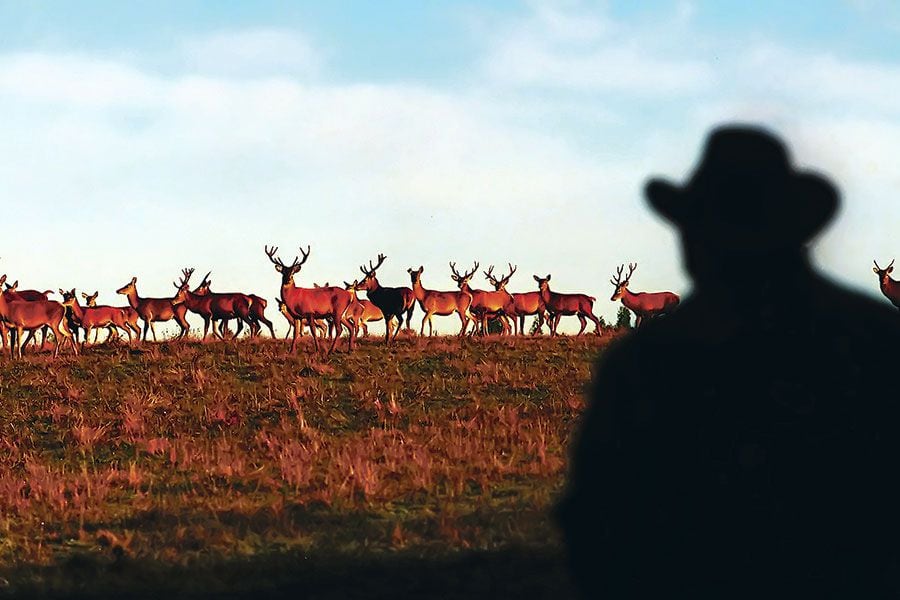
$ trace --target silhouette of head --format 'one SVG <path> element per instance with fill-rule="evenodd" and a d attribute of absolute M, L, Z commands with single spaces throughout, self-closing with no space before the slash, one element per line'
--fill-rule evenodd
<path fill-rule="evenodd" d="M 684 186 L 657 178 L 649 180 L 645 192 L 651 206 L 681 230 L 689 269 L 696 277 L 699 261 L 706 267 L 721 266 L 723 260 L 745 259 L 760 260 L 764 257 L 800 251 L 833 217 L 839 205 L 839 193 L 835 186 L 822 175 L 794 170 L 785 144 L 772 133 L 758 127 L 729 125 L 714 129 L 707 140 L 701 161 Z"/>

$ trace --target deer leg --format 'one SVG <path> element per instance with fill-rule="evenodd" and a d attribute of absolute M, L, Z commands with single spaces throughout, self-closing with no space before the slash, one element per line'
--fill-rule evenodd
<path fill-rule="evenodd" d="M 598 318 L 591 312 L 587 312 L 585 316 L 593 321 L 595 328 L 595 335 L 601 335 L 600 322 Z"/>
<path fill-rule="evenodd" d="M 421 323 L 420 336 L 424 336 L 424 328 L 427 321 L 430 324 L 431 313 L 426 311 L 425 315 L 424 315 Z"/>
<path fill-rule="evenodd" d="M 271 337 L 274 339 L 276 338 L 272 322 L 265 317 L 260 315 L 259 320 L 261 321 L 266 325 L 270 332 Z"/>
<path fill-rule="evenodd" d="M 313 339 L 314 345 L 314 350 L 317 354 L 319 351 L 319 346 L 317 337 L 314 328 L 314 319 L 311 313 L 307 318 L 307 323 L 310 330 L 310 333 Z"/>
<path fill-rule="evenodd" d="M 157 337 L 155 331 L 155 325 L 153 320 L 151 319 L 149 322 L 150 329 L 152 333 L 153 341 L 157 343 Z"/>
<path fill-rule="evenodd" d="M 20 327 L 17 327 L 17 355 L 20 360 L 23 356 L 22 348 L 24 344 L 23 343 L 24 336 L 22 335 L 24 332 L 24 328 Z"/>
<path fill-rule="evenodd" d="M 406 327 L 407 331 L 411 331 L 411 320 L 415 305 L 415 303 L 413 303 L 406 312 Z"/>
<path fill-rule="evenodd" d="M 580 323 L 580 329 L 578 335 L 579 336 L 583 335 L 584 330 L 586 327 L 586 320 L 585 316 L 581 313 L 579 312 L 577 315 L 578 318 Z"/>
<path fill-rule="evenodd" d="M 290 351 L 293 355 L 295 349 L 296 343 L 298 336 L 298 331 L 302 331 L 302 323 L 299 319 L 295 318 L 293 326 L 293 334 L 291 346 Z"/>

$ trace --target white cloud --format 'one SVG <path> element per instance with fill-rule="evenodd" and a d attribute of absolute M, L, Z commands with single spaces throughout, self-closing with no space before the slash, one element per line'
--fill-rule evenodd
<path fill-rule="evenodd" d="M 323 59 L 321 52 L 306 36 L 294 31 L 286 31 L 275 29 L 251 29 L 249 30 L 223 31 L 214 33 L 185 42 L 184 50 L 189 66 L 200 73 L 218 75 L 263 77 L 277 74 L 298 76 L 314 74 L 320 69 Z"/>

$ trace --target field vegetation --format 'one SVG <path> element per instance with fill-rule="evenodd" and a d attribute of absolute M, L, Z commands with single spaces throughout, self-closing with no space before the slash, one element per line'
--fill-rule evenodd
<path fill-rule="evenodd" d="M 601 336 L 474 339 L 401 337 L 389 348 L 377 336 L 362 341 L 354 353 L 337 352 L 326 359 L 303 348 L 295 355 L 287 354 L 285 341 L 264 339 L 206 343 L 168 342 L 131 347 L 115 343 L 90 349 L 78 357 L 34 354 L 21 361 L 0 360 L 0 594 L 199 594 L 277 592 L 303 588 L 308 597 L 449 597 L 542 595 L 562 598 L 572 591 L 564 570 L 559 539 L 549 512 L 564 482 L 567 443 L 581 411 L 593 360 L 615 334 Z"/>

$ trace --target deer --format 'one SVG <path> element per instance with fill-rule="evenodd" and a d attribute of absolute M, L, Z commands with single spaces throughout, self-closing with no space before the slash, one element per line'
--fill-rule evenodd
<path fill-rule="evenodd" d="M 52 290 L 39 291 L 37 290 L 18 290 L 19 281 L 17 280 L 12 284 L 6 283 L 3 293 L 6 297 L 8 301 L 45 301 L 49 300 L 49 295 L 53 294 Z M 43 327 L 41 330 L 41 340 L 40 347 L 43 348 L 50 327 Z M 30 340 L 37 347 L 37 339 L 33 331 L 29 331 L 24 344 L 26 346 Z M 5 348 L 5 334 L 3 337 L 3 344 Z M 5 332 L 5 325 L 0 330 Z M 71 331 L 71 322 L 69 324 Z"/>
<path fill-rule="evenodd" d="M 292 334 L 295 320 L 288 310 L 286 305 L 279 296 L 276 300 L 279 308 L 279 312 L 284 316 L 288 323 L 288 329 L 284 337 L 286 341 Z M 325 320 L 320 319 L 315 319 L 315 326 L 320 336 L 324 337 L 328 331 L 328 327 Z M 300 336 L 302 337 L 305 324 L 301 322 L 301 327 Z"/>
<path fill-rule="evenodd" d="M 482 333 L 487 333 L 487 322 L 489 317 L 494 316 L 500 318 L 504 334 L 509 334 L 511 329 L 508 319 L 512 319 L 515 324 L 517 314 L 515 310 L 514 297 L 504 288 L 518 267 L 508 263 L 510 271 L 508 275 L 498 278 L 493 276 L 494 265 L 490 265 L 489 269 L 484 272 L 485 277 L 495 288 L 494 292 L 486 291 L 473 292 L 473 304 L 476 305 L 476 310 L 480 308 L 483 313 Z"/>
<path fill-rule="evenodd" d="M 185 317 L 187 309 L 183 302 L 184 296 L 177 302 L 172 298 L 149 298 L 140 297 L 136 287 L 137 277 L 133 277 L 130 282 L 115 292 L 126 296 L 130 305 L 138 314 L 144 322 L 142 341 L 146 341 L 148 330 L 152 332 L 154 342 L 157 341 L 154 323 L 159 322 L 164 322 L 175 319 L 181 330 L 175 339 L 183 339 L 187 334 L 190 327 Z"/>
<path fill-rule="evenodd" d="M 609 279 L 615 288 L 611 301 L 621 300 L 622 304 L 634 313 L 636 318 L 635 327 L 639 327 L 644 320 L 667 314 L 676 309 L 680 302 L 679 296 L 671 292 L 642 292 L 634 293 L 628 290 L 630 279 L 637 267 L 636 263 L 629 263 L 629 271 L 626 277 L 622 279 L 624 264 L 618 267 L 615 279 Z"/>
<path fill-rule="evenodd" d="M 65 306 L 57 302 L 48 300 L 34 300 L 30 301 L 14 300 L 9 300 L 5 294 L 0 294 L 0 318 L 10 329 L 15 331 L 15 342 L 10 339 L 10 350 L 12 359 L 23 357 L 23 348 L 26 341 L 23 335 L 25 331 L 31 331 L 47 326 L 53 331 L 55 339 L 54 358 L 58 356 L 60 347 L 64 340 L 68 340 L 76 356 L 79 352 L 67 324 Z M 6 274 L 0 276 L 0 285 L 6 282 Z"/>
<path fill-rule="evenodd" d="M 208 276 L 212 273 L 208 272 L 193 293 L 206 299 L 204 306 L 208 309 L 212 323 L 213 334 L 224 340 L 225 329 L 228 321 L 232 319 L 237 319 L 237 327 L 234 335 L 235 339 L 242 331 L 244 322 L 250 327 L 251 337 L 258 332 L 260 328 L 257 321 L 252 317 L 254 301 L 252 295 L 241 293 L 216 293 L 210 291 L 211 281 Z M 220 321 L 219 330 L 216 329 L 216 321 Z M 265 303 L 261 308 L 265 309 Z M 267 321 L 271 327 L 271 322 Z M 206 335 L 204 330 L 204 340 Z"/>
<path fill-rule="evenodd" d="M 108 332 L 107 341 L 118 337 L 117 326 L 125 330 L 130 344 L 132 343 L 132 330 L 137 336 L 141 333 L 136 324 L 129 323 L 125 312 L 122 308 L 107 306 L 91 306 L 83 307 L 78 303 L 75 289 L 68 291 L 59 288 L 59 293 L 63 299 L 63 303 L 71 311 L 73 319 L 77 325 L 85 330 L 85 337 L 82 343 L 82 351 L 87 344 L 91 330 L 95 330 L 95 341 L 97 331 L 101 328 L 107 328 Z M 92 297 L 95 301 L 97 293 Z M 88 299 L 86 294 L 81 294 Z"/>
<path fill-rule="evenodd" d="M 129 306 L 121 306 L 117 307 L 107 307 L 120 310 L 122 317 L 122 323 L 116 322 L 116 327 L 135 333 L 139 340 L 140 334 L 140 328 L 138 325 L 138 320 L 139 316 L 136 310 Z M 89 308 L 97 308 L 97 298 L 100 292 L 96 291 L 93 294 L 81 293 L 82 298 L 85 300 L 85 306 Z M 94 345 L 97 343 L 99 329 L 95 329 Z M 129 343 L 131 343 L 131 338 L 129 334 Z"/>
<path fill-rule="evenodd" d="M 367 323 L 384 320 L 384 315 L 380 309 L 371 301 L 358 299 L 357 294 L 360 284 L 358 280 L 354 280 L 352 283 L 344 282 L 345 289 L 351 293 L 353 301 L 345 314 L 344 318 L 352 323 L 354 328 L 358 333 L 361 329 L 363 337 L 368 335 Z"/>
<path fill-rule="evenodd" d="M 384 287 L 379 284 L 376 274 L 377 269 L 381 266 L 387 257 L 379 252 L 377 263 L 373 266 L 371 259 L 367 270 L 364 265 L 359 267 L 364 276 L 363 280 L 358 285 L 358 289 L 366 291 L 368 299 L 382 312 L 385 323 L 385 341 L 389 343 L 396 338 L 403 324 L 403 315 L 406 315 L 407 330 L 409 329 L 411 317 L 415 304 L 416 299 L 413 290 L 407 287 Z M 391 324 L 394 317 L 398 318 L 397 326 L 392 339 L 391 334 Z"/>
<path fill-rule="evenodd" d="M 421 310 L 425 313 L 422 320 L 420 335 L 424 337 L 424 328 L 427 321 L 429 328 L 429 336 L 433 336 L 433 327 L 432 320 L 433 316 L 447 316 L 458 313 L 461 323 L 460 337 L 464 336 L 470 320 L 474 323 L 475 319 L 469 310 L 472 302 L 472 294 L 460 290 L 450 291 L 438 291 L 425 289 L 421 282 L 421 276 L 425 268 L 421 266 L 417 269 L 408 268 L 407 270 L 410 276 L 414 294 Z M 455 263 L 451 263 L 451 268 L 454 272 L 454 277 L 471 278 L 477 268 L 477 263 L 475 269 L 461 277 L 455 270 Z"/>
<path fill-rule="evenodd" d="M 326 354 L 332 353 L 343 330 L 342 318 L 351 302 L 351 296 L 348 291 L 335 287 L 313 288 L 299 288 L 294 282 L 294 278 L 307 260 L 311 250 L 308 245 L 306 253 L 300 246 L 300 252 L 303 258 L 296 256 L 291 264 L 287 265 L 279 258 L 275 256 L 279 248 L 265 246 L 264 251 L 282 278 L 280 294 L 288 313 L 294 318 L 294 331 L 290 352 L 294 353 L 300 331 L 299 320 L 306 319 L 313 339 L 315 351 L 319 351 L 318 339 L 316 336 L 315 319 L 327 317 L 331 317 L 337 331 Z M 354 338 L 353 331 L 348 338 L 348 351 L 352 351 Z"/>
<path fill-rule="evenodd" d="M 583 294 L 567 294 L 552 292 L 549 287 L 550 273 L 544 279 L 534 274 L 534 278 L 538 285 L 540 294 L 548 315 L 547 321 L 552 337 L 557 335 L 557 327 L 561 317 L 574 315 L 578 317 L 581 326 L 577 335 L 582 335 L 586 326 L 586 319 L 593 321 L 595 325 L 595 335 L 601 335 L 599 319 L 593 313 L 593 303 L 596 298 Z"/>
<path fill-rule="evenodd" d="M 893 270 L 894 258 L 884 270 L 877 263 L 877 261 L 873 261 L 875 265 L 873 270 L 878 276 L 880 288 L 884 296 L 896 307 L 900 308 L 900 282 L 891 278 L 889 275 Z"/>

